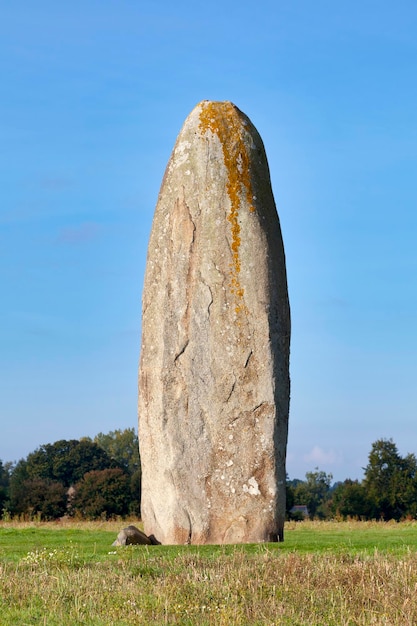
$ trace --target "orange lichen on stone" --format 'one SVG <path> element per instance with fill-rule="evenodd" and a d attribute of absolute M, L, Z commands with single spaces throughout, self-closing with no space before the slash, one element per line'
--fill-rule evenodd
<path fill-rule="evenodd" d="M 245 139 L 247 132 L 244 122 L 238 109 L 230 102 L 203 102 L 200 117 L 200 127 L 203 132 L 209 130 L 219 138 L 222 148 L 225 166 L 228 174 L 227 191 L 231 205 L 230 212 L 227 218 L 231 225 L 232 273 L 230 285 L 231 292 L 239 299 L 243 298 L 244 290 L 239 283 L 239 275 L 241 268 L 239 252 L 241 241 L 241 228 L 238 220 L 242 194 L 246 196 L 250 211 L 255 211 L 252 203 L 253 197 L 250 174 L 250 159 Z M 234 307 L 237 314 L 246 307 L 239 303 Z"/>

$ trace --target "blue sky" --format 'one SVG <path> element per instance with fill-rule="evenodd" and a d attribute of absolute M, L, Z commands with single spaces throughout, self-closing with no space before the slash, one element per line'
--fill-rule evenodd
<path fill-rule="evenodd" d="M 41 444 L 137 425 L 137 369 L 140 347 L 141 297 L 149 232 L 163 172 L 182 122 L 200 99 L 231 100 L 250 117 L 264 139 L 285 243 L 293 328 L 291 359 L 292 392 L 288 454 L 288 476 L 301 478 L 316 467 L 333 474 L 335 480 L 362 477 L 372 443 L 380 437 L 393 438 L 401 453 L 417 452 L 416 408 L 417 404 L 417 247 L 417 4 L 413 1 L 283 1 L 195 3 L 141 0 L 0 1 L 0 131 L 1 135 L 0 280 L 2 294 L 0 314 L 0 460 L 19 460 Z"/>

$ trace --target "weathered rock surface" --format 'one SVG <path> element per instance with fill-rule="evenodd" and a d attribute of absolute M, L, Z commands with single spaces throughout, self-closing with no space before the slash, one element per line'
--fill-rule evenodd
<path fill-rule="evenodd" d="M 139 436 L 142 467 L 142 515 L 146 534 L 153 535 L 163 544 L 237 543 L 282 540 L 285 509 L 285 465 L 289 402 L 289 357 L 290 319 L 285 262 L 280 226 L 271 188 L 268 165 L 261 138 L 249 119 L 231 103 L 203 101 L 190 113 L 178 137 L 164 177 L 154 217 L 149 246 L 143 298 L 142 340 L 139 379 Z"/>
<path fill-rule="evenodd" d="M 150 538 L 143 532 L 133 525 L 129 525 L 129 526 L 123 529 L 119 532 L 117 537 L 112 546 L 139 545 L 150 545 L 152 542 Z"/>

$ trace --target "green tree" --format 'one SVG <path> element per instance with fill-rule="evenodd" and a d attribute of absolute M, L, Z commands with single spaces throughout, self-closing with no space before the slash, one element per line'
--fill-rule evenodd
<path fill-rule="evenodd" d="M 0 460 L 0 517 L 4 509 L 5 509 L 9 496 L 10 471 L 12 467 L 10 463 L 3 464 Z"/>
<path fill-rule="evenodd" d="M 118 429 L 110 432 L 106 434 L 100 433 L 94 437 L 93 442 L 105 450 L 109 457 L 127 472 L 132 475 L 140 469 L 140 462 L 138 437 L 135 432 L 134 427 L 122 430 Z"/>
<path fill-rule="evenodd" d="M 141 470 L 140 468 L 135 472 L 134 472 L 130 478 L 130 495 L 129 514 L 139 516 L 140 518 L 141 510 L 140 506 L 141 502 Z"/>
<path fill-rule="evenodd" d="M 29 454 L 26 460 L 21 460 L 13 470 L 10 479 L 10 490 L 9 507 L 11 514 L 28 514 L 39 513 L 45 518 L 49 519 L 62 516 L 66 512 L 67 502 L 66 495 L 70 486 L 80 481 L 87 472 L 95 470 L 116 469 L 117 462 L 110 458 L 104 449 L 92 441 L 84 440 L 61 440 L 51 444 L 46 444 Z M 42 499 L 42 491 L 45 491 Z"/>
<path fill-rule="evenodd" d="M 102 447 L 91 441 L 83 439 L 82 441 L 74 440 L 60 440 L 52 444 L 42 445 L 34 452 L 27 456 L 27 473 L 30 478 L 41 478 L 59 481 L 67 488 L 79 481 L 86 472 L 111 468 L 117 466 L 116 462 L 112 460 Z"/>
<path fill-rule="evenodd" d="M 8 504 L 11 515 L 17 515 L 25 512 L 24 505 L 23 503 L 26 496 L 26 489 L 24 483 L 29 478 L 27 470 L 27 460 L 21 459 L 14 467 L 11 473 L 9 485 L 9 500 Z"/>
<path fill-rule="evenodd" d="M 405 458 L 401 457 L 395 444 L 392 439 L 380 439 L 373 443 L 365 471 L 364 486 L 370 506 L 370 514 L 373 518 L 392 519 L 398 520 L 407 515 L 415 513 L 417 496 L 417 460 L 413 454 L 408 454 Z"/>
<path fill-rule="evenodd" d="M 66 490 L 61 482 L 36 477 L 34 478 L 28 478 L 19 483 L 17 492 L 13 492 L 13 499 L 11 502 L 11 511 L 14 515 L 18 515 L 22 514 L 31 516 L 40 515 L 42 519 L 47 520 L 55 519 L 65 515 L 67 502 Z"/>
<path fill-rule="evenodd" d="M 401 471 L 397 473 L 394 478 L 394 489 L 397 495 L 397 507 L 402 517 L 409 516 L 416 519 L 417 513 L 417 460 L 415 455 L 410 453 L 405 456 L 402 460 Z"/>
<path fill-rule="evenodd" d="M 331 509 L 333 514 L 348 517 L 369 518 L 370 514 L 370 507 L 364 485 L 357 480 L 346 479 L 343 483 L 339 483 L 332 492 L 331 497 Z"/>
<path fill-rule="evenodd" d="M 141 469 L 138 437 L 133 427 L 123 430 L 117 429 L 106 434 L 100 433 L 94 437 L 93 441 L 105 450 L 109 457 L 127 472 L 130 476 L 131 491 L 130 496 L 129 513 L 140 517 L 141 484 Z"/>
<path fill-rule="evenodd" d="M 62 483 L 48 479 L 36 478 L 26 480 L 24 484 L 26 492 L 26 510 L 33 514 L 40 514 L 42 519 L 49 520 L 58 518 L 65 515 L 67 502 L 66 490 Z"/>
<path fill-rule="evenodd" d="M 90 519 L 96 519 L 104 515 L 108 518 L 118 515 L 124 516 L 128 513 L 130 498 L 130 478 L 121 468 L 115 468 L 114 469 L 96 470 L 88 472 L 83 477 L 75 486 L 75 493 L 72 500 L 72 511 Z"/>
<path fill-rule="evenodd" d="M 327 506 L 331 482 L 333 477 L 332 474 L 327 474 L 323 471 L 319 471 L 316 467 L 315 472 L 306 472 L 306 480 L 297 484 L 294 491 L 294 502 L 298 505 L 306 505 L 308 509 L 311 518 L 317 517 L 322 518 L 328 516 Z"/>

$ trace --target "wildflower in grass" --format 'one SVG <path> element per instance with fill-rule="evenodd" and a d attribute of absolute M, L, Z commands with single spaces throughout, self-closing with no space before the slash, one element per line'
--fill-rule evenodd
<path fill-rule="evenodd" d="M 54 565 L 58 566 L 61 565 L 72 566 L 81 564 L 81 559 L 79 555 L 71 545 L 70 547 L 66 548 L 49 550 L 45 548 L 28 552 L 26 556 L 21 559 L 21 564 L 36 566 L 47 565 Z"/>

